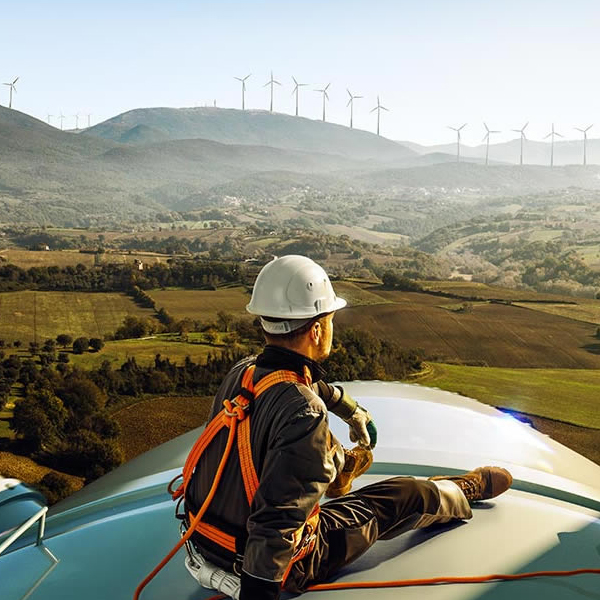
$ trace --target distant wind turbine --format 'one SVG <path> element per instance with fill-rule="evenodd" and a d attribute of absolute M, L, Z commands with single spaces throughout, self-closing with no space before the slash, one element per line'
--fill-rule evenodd
<path fill-rule="evenodd" d="M 89 114 L 87 114 L 87 127 L 89 128 L 91 125 L 91 113 Z"/>
<path fill-rule="evenodd" d="M 4 85 L 9 86 L 10 90 L 9 103 L 9 108 L 12 108 L 12 102 L 13 92 L 16 93 L 16 87 L 15 85 L 19 78 L 20 77 L 16 77 L 12 82 L 8 83 L 4 83 Z"/>
<path fill-rule="evenodd" d="M 544 140 L 551 136 L 551 159 L 550 164 L 551 168 L 553 167 L 554 163 L 554 140 L 555 136 L 562 137 L 564 137 L 562 135 L 555 131 L 554 124 L 553 122 L 551 132 L 544 137 Z"/>
<path fill-rule="evenodd" d="M 329 98 L 327 91 L 329 87 L 332 84 L 328 83 L 323 89 L 318 89 L 314 91 L 316 91 L 323 94 L 323 105 L 322 120 L 325 121 L 326 117 L 325 109 L 326 103 L 326 99 L 328 102 Z"/>
<path fill-rule="evenodd" d="M 50 126 L 51 123 L 51 118 L 55 115 L 47 114 L 47 121 Z"/>
<path fill-rule="evenodd" d="M 449 128 L 457 133 L 457 163 L 460 162 L 460 149 L 461 131 L 467 124 L 468 123 L 464 123 L 463 125 L 457 128 L 450 126 L 447 127 Z"/>
<path fill-rule="evenodd" d="M 485 122 L 484 121 L 484 126 L 486 130 L 486 133 L 483 139 L 486 143 L 486 154 L 485 163 L 488 167 L 490 135 L 492 134 L 499 133 L 501 132 L 498 130 L 490 130 Z"/>
<path fill-rule="evenodd" d="M 353 100 L 363 98 L 363 96 L 358 95 L 354 95 L 347 89 L 348 94 L 349 96 L 349 100 L 346 106 L 350 106 L 350 128 L 353 128 Z"/>
<path fill-rule="evenodd" d="M 273 87 L 276 83 L 276 85 L 281 85 L 279 81 L 274 80 L 273 76 L 273 72 L 271 70 L 271 76 L 270 81 L 266 83 L 263 87 L 271 86 L 270 87 L 270 111 L 272 114 L 273 110 Z"/>
<path fill-rule="evenodd" d="M 241 82 L 242 86 L 242 110 L 245 110 L 245 97 L 246 85 L 246 81 L 251 75 L 252 74 L 248 74 L 247 76 L 242 78 L 236 77 L 233 78 Z"/>
<path fill-rule="evenodd" d="M 79 128 L 79 124 L 78 126 L 79 120 L 79 114 L 75 114 L 74 116 L 76 125 L 76 128 L 74 129 L 78 130 Z"/>
<path fill-rule="evenodd" d="M 61 130 L 63 130 L 63 124 L 65 117 L 61 111 L 59 118 L 60 120 L 61 126 Z"/>
<path fill-rule="evenodd" d="M 295 86 L 293 91 L 292 94 L 295 94 L 296 107 L 295 114 L 297 117 L 299 113 L 298 109 L 298 106 L 299 88 L 303 86 L 307 86 L 309 84 L 304 83 L 300 83 L 292 76 Z"/>
<path fill-rule="evenodd" d="M 523 166 L 523 153 L 524 141 L 527 139 L 525 134 L 525 130 L 530 122 L 528 122 L 520 129 L 514 129 L 511 131 L 515 132 L 520 133 L 520 166 Z"/>
<path fill-rule="evenodd" d="M 587 163 L 586 147 L 587 145 L 587 132 L 593 127 L 593 123 L 586 128 L 582 129 L 583 128 L 578 128 L 576 127 L 575 129 L 583 133 L 584 137 L 583 152 L 583 165 L 585 166 Z"/>
<path fill-rule="evenodd" d="M 377 111 L 377 134 L 379 137 L 380 133 L 380 111 L 383 110 L 387 111 L 389 110 L 385 107 L 381 105 L 379 96 L 377 96 L 377 106 L 370 111 L 372 114 L 372 112 Z"/>

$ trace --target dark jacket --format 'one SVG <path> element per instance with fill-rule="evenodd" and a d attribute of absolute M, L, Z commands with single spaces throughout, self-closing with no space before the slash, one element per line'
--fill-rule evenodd
<path fill-rule="evenodd" d="M 239 538 L 238 549 L 245 574 L 269 582 L 281 582 L 294 550 L 292 535 L 303 524 L 329 485 L 343 467 L 343 450 L 328 428 L 328 404 L 331 409 L 340 400 L 340 390 L 321 381 L 323 370 L 318 364 L 296 353 L 268 345 L 260 356 L 247 358 L 235 365 L 225 378 L 215 397 L 211 413 L 211 419 L 221 410 L 223 399 L 233 399 L 240 391 L 242 374 L 249 365 L 256 363 L 255 383 L 272 371 L 286 369 L 302 373 L 306 364 L 317 383 L 311 387 L 292 383 L 279 383 L 265 391 L 254 404 L 251 411 L 251 439 L 252 455 L 260 486 L 249 508 L 239 467 L 238 452 L 232 452 L 215 497 L 204 520 Z M 199 466 L 190 483 L 186 497 L 186 507 L 195 513 L 208 493 L 225 446 L 228 431 L 224 428 L 201 457 Z M 194 543 L 208 559 L 225 568 L 232 568 L 217 546 L 195 533 Z M 325 402 L 315 391 L 325 397 Z"/>

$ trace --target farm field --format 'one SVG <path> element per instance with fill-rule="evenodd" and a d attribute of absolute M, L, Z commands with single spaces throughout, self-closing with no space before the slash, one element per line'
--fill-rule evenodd
<path fill-rule="evenodd" d="M 119 441 L 125 455 L 125 460 L 129 460 L 140 454 L 192 429 L 201 425 L 206 421 L 212 402 L 212 397 L 155 397 L 135 403 L 113 413 L 121 428 L 122 432 Z"/>
<path fill-rule="evenodd" d="M 48 338 L 55 338 L 58 334 L 67 333 L 74 338 L 81 336 L 92 337 L 103 337 L 114 332 L 122 323 L 125 316 L 130 315 L 141 317 L 152 317 L 154 310 L 139 307 L 126 294 L 112 293 L 55 292 L 21 291 L 0 293 L 0 338 L 10 341 L 19 340 L 24 343 L 34 340 L 34 297 L 37 329 L 37 340 L 42 341 Z"/>
<path fill-rule="evenodd" d="M 138 364 L 143 365 L 153 364 L 157 354 L 170 358 L 172 362 L 182 364 L 188 355 L 193 362 L 204 363 L 210 351 L 219 353 L 223 348 L 202 344 L 193 344 L 175 341 L 168 341 L 158 336 L 151 338 L 108 341 L 102 349 L 98 352 L 79 355 L 69 354 L 71 364 L 87 369 L 98 368 L 106 359 L 114 368 L 119 367 L 131 357 L 135 358 Z"/>
<path fill-rule="evenodd" d="M 189 290 L 183 289 L 153 290 L 148 293 L 155 300 L 157 307 L 164 308 L 177 320 L 185 318 L 206 321 L 215 321 L 219 310 L 239 315 L 246 314 L 245 309 L 246 304 L 251 300 L 244 287 L 238 287 L 224 288 L 216 290 Z"/>
<path fill-rule="evenodd" d="M 577 298 L 577 304 L 551 303 L 513 303 L 517 306 L 532 310 L 560 316 L 576 320 L 600 325 L 600 300 L 586 299 L 581 299 Z"/>
<path fill-rule="evenodd" d="M 378 292 L 376 293 L 393 303 L 380 305 L 352 307 L 339 312 L 336 316 L 337 327 L 356 327 L 367 330 L 377 337 L 396 341 L 406 348 L 422 349 L 426 358 L 444 362 L 516 368 L 535 368 L 600 369 L 600 347 L 595 337 L 596 329 L 595 325 L 510 305 L 486 303 L 476 303 L 470 312 L 451 311 L 452 300 L 414 292 Z"/>
<path fill-rule="evenodd" d="M 419 379 L 420 384 L 459 393 L 493 406 L 501 407 L 598 430 L 598 440 L 600 443 L 600 399 L 598 395 L 600 384 L 600 371 L 584 369 L 509 369 L 486 367 L 472 367 L 437 363 L 432 365 L 432 373 Z"/>
<path fill-rule="evenodd" d="M 424 280 L 419 282 L 424 289 L 434 291 L 456 294 L 466 298 L 475 297 L 482 299 L 495 299 L 515 301 L 518 300 L 534 301 L 575 302 L 580 299 L 574 297 L 540 293 L 534 291 L 520 290 L 491 286 L 483 283 L 466 281 L 459 280 L 455 281 L 428 281 Z"/>
<path fill-rule="evenodd" d="M 32 267 L 39 267 L 56 266 L 61 267 L 70 266 L 74 266 L 80 263 L 90 267 L 94 265 L 94 254 L 81 253 L 75 250 L 48 251 L 15 250 L 11 249 L 0 251 L 0 256 L 10 263 L 24 269 L 28 269 Z"/>
<path fill-rule="evenodd" d="M 380 295 L 369 290 L 359 284 L 349 281 L 333 281 L 332 284 L 337 295 L 338 295 L 348 301 L 348 306 L 365 306 L 390 303 L 390 301 Z"/>
<path fill-rule="evenodd" d="M 80 252 L 76 250 L 46 251 L 15 250 L 10 249 L 0 251 L 0 256 L 10 263 L 24 269 L 53 266 L 64 267 L 82 264 L 89 268 L 97 264 L 121 264 L 132 263 L 136 259 L 148 264 L 164 263 L 173 256 L 148 252 L 130 252 L 109 251 L 99 255 L 97 260 L 95 254 Z"/>

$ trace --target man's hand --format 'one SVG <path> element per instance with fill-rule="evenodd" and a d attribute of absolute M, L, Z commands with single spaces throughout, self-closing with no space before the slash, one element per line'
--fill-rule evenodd
<path fill-rule="evenodd" d="M 367 448 L 374 448 L 377 442 L 377 430 L 374 422 L 369 412 L 358 404 L 352 416 L 344 421 L 349 425 L 350 433 L 350 441 L 357 443 L 361 446 Z"/>

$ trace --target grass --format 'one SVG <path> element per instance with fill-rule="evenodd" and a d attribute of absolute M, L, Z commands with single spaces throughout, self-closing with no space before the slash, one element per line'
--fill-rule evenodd
<path fill-rule="evenodd" d="M 204 363 L 208 354 L 212 352 L 218 352 L 222 349 L 205 344 L 194 344 L 176 341 L 172 341 L 162 336 L 158 336 L 148 339 L 139 339 L 108 341 L 100 351 L 95 353 L 87 353 L 80 355 L 70 355 L 71 364 L 87 369 L 99 368 L 103 361 L 108 360 L 114 368 L 121 366 L 129 357 L 134 357 L 140 365 L 154 364 L 155 355 L 160 354 L 164 357 L 169 357 L 172 361 L 180 364 L 184 362 L 186 356 L 190 356 L 192 361 L 198 363 Z"/>
<path fill-rule="evenodd" d="M 37 337 L 38 341 L 50 338 L 55 338 L 58 334 L 67 333 L 75 338 L 80 336 L 93 337 L 103 337 L 114 332 L 121 324 L 126 315 L 130 315 L 150 317 L 154 314 L 153 310 L 140 308 L 126 294 L 109 293 L 58 292 L 43 292 L 23 291 L 0 293 L 0 338 L 10 341 L 19 340 L 25 343 L 34 339 L 34 298 L 36 311 Z"/>
<path fill-rule="evenodd" d="M 432 373 L 419 380 L 419 384 L 459 393 L 490 405 L 504 407 L 531 414 L 590 428 L 600 429 L 600 401 L 598 392 L 600 388 L 600 371 L 584 369 L 510 369 L 483 367 L 476 367 L 442 364 L 434 364 Z"/>
<path fill-rule="evenodd" d="M 188 318 L 194 320 L 215 321 L 220 310 L 240 316 L 246 315 L 245 306 L 250 301 L 250 297 L 242 286 L 214 290 L 187 290 L 183 289 L 167 290 L 155 290 L 148 293 L 155 300 L 157 307 L 163 307 L 177 320 Z"/>

